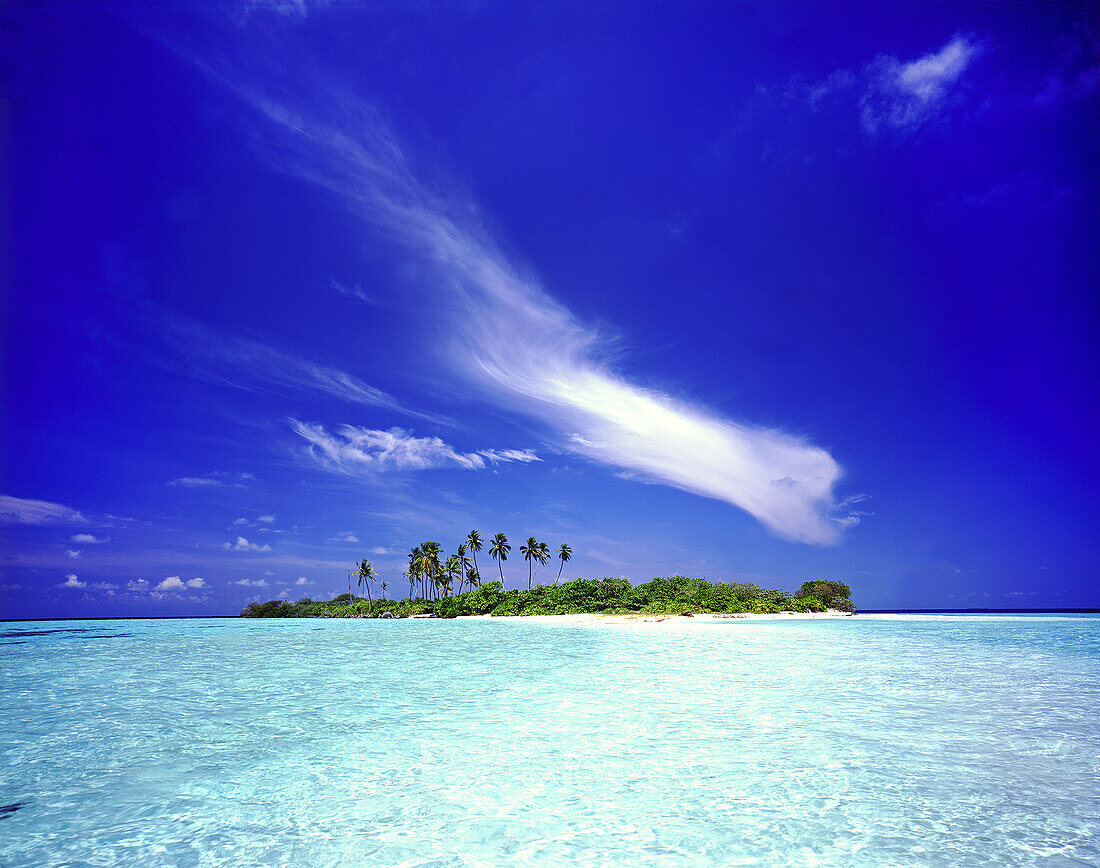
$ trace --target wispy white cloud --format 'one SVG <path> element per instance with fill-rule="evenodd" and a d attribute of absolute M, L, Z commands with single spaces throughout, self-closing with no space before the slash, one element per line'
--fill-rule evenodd
<path fill-rule="evenodd" d="M 222 482 L 218 479 L 206 477 L 182 477 L 170 480 L 166 484 L 173 487 L 196 488 L 221 486 Z"/>
<path fill-rule="evenodd" d="M 303 576 L 299 576 L 295 582 L 295 586 L 303 586 L 313 584 L 315 583 Z"/>
<path fill-rule="evenodd" d="M 1056 43 L 1059 56 L 1056 67 L 1043 76 L 1034 99 L 1037 105 L 1047 108 L 1054 108 L 1075 100 L 1088 98 L 1100 88 L 1100 34 L 1082 30 L 1060 37 Z"/>
<path fill-rule="evenodd" d="M 77 589 L 82 589 L 86 587 L 87 583 L 79 579 L 77 575 L 71 573 L 66 575 L 65 582 L 61 583 L 58 587 Z"/>
<path fill-rule="evenodd" d="M 369 549 L 369 553 L 381 556 L 395 553 L 391 550 L 383 546 L 377 546 Z"/>
<path fill-rule="evenodd" d="M 263 523 L 271 523 L 275 522 L 276 518 L 274 515 L 262 515 L 257 518 L 257 521 Z"/>
<path fill-rule="evenodd" d="M 68 557 L 72 559 L 76 559 L 81 558 L 82 550 L 66 549 L 64 554 Z"/>
<path fill-rule="evenodd" d="M 909 131 L 929 121 L 940 112 L 962 74 L 981 51 L 981 45 L 968 36 L 957 34 L 941 48 L 912 61 L 904 62 L 893 56 L 880 56 L 864 71 L 868 83 L 861 99 L 861 124 L 866 132 L 875 134 L 885 127 L 900 131 Z"/>
<path fill-rule="evenodd" d="M 443 417 L 408 409 L 387 393 L 340 369 L 316 363 L 293 354 L 280 351 L 258 341 L 221 333 L 195 321 L 175 315 L 155 318 L 155 327 L 163 334 L 169 347 L 186 347 L 186 353 L 168 365 L 173 369 L 206 381 L 247 391 L 314 392 L 352 404 L 382 408 L 408 416 L 448 425 L 452 421 Z M 241 478 L 255 479 L 251 474 L 239 474 Z"/>
<path fill-rule="evenodd" d="M 340 294 L 363 302 L 369 304 L 377 306 L 381 304 L 378 300 L 364 292 L 358 284 L 352 285 L 343 283 L 335 278 L 331 278 L 330 287 Z"/>
<path fill-rule="evenodd" d="M 244 517 L 240 517 L 233 522 L 233 524 L 238 526 L 249 525 L 250 523 L 248 519 Z"/>
<path fill-rule="evenodd" d="M 868 499 L 867 495 L 859 494 L 849 497 L 837 504 L 833 512 L 835 520 L 842 529 L 854 527 L 860 524 L 864 518 L 873 517 L 876 513 L 855 507 Z"/>
<path fill-rule="evenodd" d="M 336 535 L 328 540 L 329 543 L 358 543 L 359 539 L 352 533 L 348 532 L 343 532 Z"/>
<path fill-rule="evenodd" d="M 880 55 L 857 72 L 839 68 L 822 80 L 808 84 L 799 76 L 794 77 L 782 91 L 786 102 L 817 112 L 833 105 L 858 105 L 860 126 L 870 137 L 886 133 L 909 134 L 944 114 L 948 107 L 959 101 L 962 75 L 982 52 L 982 44 L 968 35 L 956 34 L 942 47 L 909 62 L 892 55 Z M 761 86 L 757 93 L 768 94 L 772 89 Z"/>
<path fill-rule="evenodd" d="M 512 462 L 529 463 L 543 461 L 532 450 L 518 450 L 514 449 L 498 450 L 491 450 L 478 450 L 478 454 L 494 464 L 508 462 Z"/>
<path fill-rule="evenodd" d="M 240 579 L 233 583 L 237 585 L 248 587 L 268 587 L 268 582 L 263 579 L 254 580 L 246 579 Z"/>
<path fill-rule="evenodd" d="M 100 544 L 109 542 L 109 538 L 98 538 L 92 534 L 84 533 L 78 533 L 71 536 L 71 541 L 76 543 L 93 544 Z"/>
<path fill-rule="evenodd" d="M 323 8 L 331 5 L 331 0 L 247 0 L 245 7 L 250 11 L 267 10 L 286 17 L 305 19 L 308 11 L 311 7 L 318 8 Z"/>
<path fill-rule="evenodd" d="M 433 468 L 454 467 L 473 470 L 484 469 L 488 463 L 527 462 L 541 460 L 528 450 L 489 450 L 467 453 L 459 452 L 437 437 L 418 437 L 401 428 L 381 430 L 344 425 L 337 432 L 329 433 L 322 425 L 290 419 L 290 423 L 295 432 L 309 443 L 308 452 L 316 462 L 329 469 L 344 472 L 425 470 Z"/>
<path fill-rule="evenodd" d="M 86 519 L 78 511 L 59 504 L 41 500 L 19 498 L 0 494 L 0 523 L 13 523 L 39 525 L 46 524 L 76 524 L 85 523 Z"/>
<path fill-rule="evenodd" d="M 454 336 L 446 359 L 500 405 L 529 414 L 558 432 L 567 448 L 607 465 L 741 507 L 784 538 L 812 543 L 835 542 L 841 525 L 833 519 L 833 488 L 842 471 L 827 451 L 785 432 L 736 422 L 704 406 L 634 385 L 609 366 L 609 341 L 548 295 L 534 275 L 507 256 L 485 230 L 474 205 L 467 196 L 425 185 L 414 175 L 398 140 L 368 105 L 313 78 L 297 101 L 276 101 L 246 76 L 217 66 L 225 61 L 191 59 L 254 108 L 269 126 L 261 154 L 278 170 L 298 176 L 344 200 L 367 223 L 380 229 L 437 270 L 439 293 L 433 300 L 433 313 L 449 320 L 441 333 Z M 318 425 L 294 422 L 296 432 L 307 440 L 317 461 L 343 472 L 380 468 L 411 469 L 436 466 L 479 468 L 487 459 L 476 453 L 462 454 L 436 438 L 413 438 L 405 433 L 345 426 L 333 435 Z M 897 73 L 897 86 L 913 100 L 935 101 L 934 71 Z M 945 82 L 959 62 L 947 57 L 940 76 Z"/>
<path fill-rule="evenodd" d="M 242 536 L 238 536 L 235 541 L 226 542 L 223 546 L 226 550 L 262 552 L 269 552 L 273 550 L 270 545 L 263 544 L 263 545 L 251 542 Z"/>

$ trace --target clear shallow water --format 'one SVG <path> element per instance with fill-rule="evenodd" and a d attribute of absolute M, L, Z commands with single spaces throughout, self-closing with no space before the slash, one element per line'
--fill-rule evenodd
<path fill-rule="evenodd" d="M 1 865 L 258 864 L 497 865 L 501 864 L 1100 865 L 1100 617 L 917 617 L 861 616 L 855 619 L 569 626 L 533 620 L 447 621 L 210 620 L 0 623 L 0 861 Z"/>

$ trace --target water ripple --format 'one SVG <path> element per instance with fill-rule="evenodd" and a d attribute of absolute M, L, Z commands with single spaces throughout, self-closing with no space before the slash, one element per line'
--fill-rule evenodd
<path fill-rule="evenodd" d="M 609 864 L 982 865 L 1097 864 L 1100 860 L 1099 618 L 890 619 L 664 625 L 553 626 L 541 621 L 133 621 L 97 624 L 92 635 L 121 641 L 82 643 L 77 655 L 68 628 L 7 631 L 24 646 L 0 656 L 5 775 L 0 861 L 4 865 L 118 864 L 485 865 Z"/>

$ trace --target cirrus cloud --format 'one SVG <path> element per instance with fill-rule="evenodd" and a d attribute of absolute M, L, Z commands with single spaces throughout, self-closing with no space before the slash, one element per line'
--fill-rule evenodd
<path fill-rule="evenodd" d="M 26 499 L 0 494 L 0 522 L 37 525 L 46 524 L 78 524 L 87 522 L 80 512 L 60 504 L 42 500 Z"/>
<path fill-rule="evenodd" d="M 452 336 L 446 361 L 499 406 L 532 417 L 557 434 L 563 447 L 643 480 L 657 482 L 738 506 L 783 538 L 808 543 L 835 543 L 841 530 L 833 488 L 841 476 L 840 466 L 827 451 L 799 436 L 734 420 L 707 406 L 639 386 L 610 365 L 611 341 L 553 298 L 530 271 L 508 255 L 487 230 L 469 196 L 422 182 L 413 172 L 397 137 L 380 119 L 377 111 L 311 70 L 308 89 L 296 91 L 293 81 L 280 82 L 278 100 L 266 78 L 231 66 L 225 57 L 190 55 L 191 60 L 252 108 L 263 126 L 261 154 L 273 168 L 306 181 L 342 200 L 368 225 L 384 233 L 436 272 L 433 311 L 447 322 L 440 332 Z M 418 438 L 401 429 L 377 430 L 346 425 L 331 434 L 319 425 L 295 421 L 291 423 L 317 462 L 339 472 L 446 467 L 481 469 L 489 458 L 479 453 L 461 453 L 437 438 Z M 912 101 L 930 104 L 938 98 L 933 63 L 894 76 L 895 90 Z M 949 54 L 940 66 L 944 82 L 966 64 Z"/>

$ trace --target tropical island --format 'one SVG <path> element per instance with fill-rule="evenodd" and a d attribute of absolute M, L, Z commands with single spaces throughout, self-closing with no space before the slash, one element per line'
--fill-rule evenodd
<path fill-rule="evenodd" d="M 538 570 L 552 559 L 549 545 L 530 536 L 519 549 L 528 566 L 528 588 L 505 589 L 503 568 L 512 548 L 503 532 L 490 539 L 489 554 L 497 563 L 500 580 L 482 582 L 475 558 L 484 546 L 480 533 L 472 530 L 455 554 L 444 558 L 438 541 L 425 541 L 411 550 L 403 577 L 410 584 L 407 598 L 388 598 L 389 581 L 380 581 L 370 561 L 363 558 L 348 575 L 349 591 L 330 600 L 317 601 L 304 597 L 295 602 L 280 600 L 250 603 L 240 614 L 244 617 L 303 618 L 380 618 L 602 614 L 613 615 L 648 614 L 652 615 L 823 613 L 829 610 L 850 614 L 855 612 L 848 583 L 829 580 L 806 581 L 794 594 L 780 589 L 764 589 L 747 582 L 712 583 L 703 578 L 663 577 L 635 586 L 623 578 L 579 579 L 558 583 L 563 569 L 573 552 L 563 543 L 556 553 L 560 563 L 554 583 L 535 584 Z M 355 596 L 352 587 L 353 579 L 366 596 Z"/>

